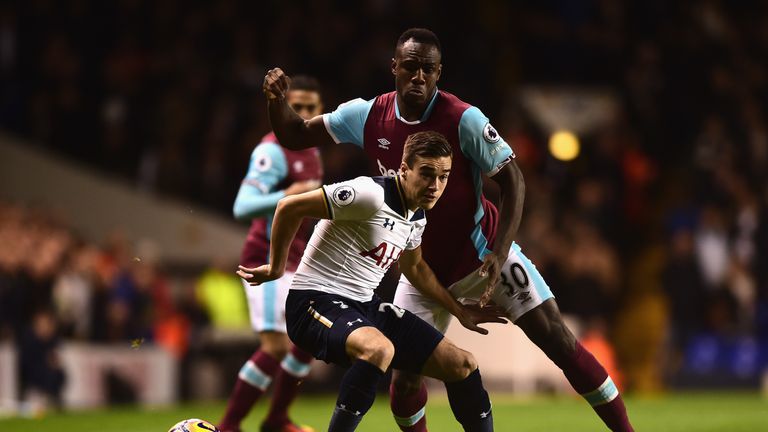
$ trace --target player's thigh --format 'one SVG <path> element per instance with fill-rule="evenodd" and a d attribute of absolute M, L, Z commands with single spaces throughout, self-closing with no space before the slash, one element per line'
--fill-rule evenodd
<path fill-rule="evenodd" d="M 552 292 L 535 266 L 522 252 L 519 246 L 513 243 L 506 260 L 501 269 L 500 280 L 491 297 L 492 301 L 506 310 L 507 316 L 512 322 L 516 322 L 520 317 L 554 297 Z M 478 300 L 487 286 L 487 279 L 479 276 L 476 271 L 449 287 L 452 295 L 463 303 L 470 303 Z"/>
<path fill-rule="evenodd" d="M 248 304 L 250 321 L 253 329 L 257 332 L 262 332 L 266 331 L 283 333 L 287 332 L 285 320 L 285 305 L 287 296 L 290 289 L 293 273 L 289 272 L 282 277 L 274 281 L 267 282 L 257 286 L 251 286 L 243 280 Z"/>
<path fill-rule="evenodd" d="M 379 303 L 370 306 L 368 316 L 375 325 L 392 343 L 395 348 L 395 354 L 391 364 L 393 368 L 407 371 L 416 374 L 420 373 L 425 363 L 444 336 L 435 328 L 414 314 L 391 303 Z"/>
<path fill-rule="evenodd" d="M 404 275 L 401 275 L 392 303 L 411 312 L 434 327 L 442 333 L 446 332 L 452 318 L 451 314 L 434 300 L 418 291 L 407 279 Z"/>
<path fill-rule="evenodd" d="M 286 318 L 288 335 L 293 343 L 297 346 L 320 360 L 345 366 L 351 363 L 346 349 L 346 340 L 350 333 L 358 328 L 374 325 L 368 318 L 360 303 L 347 299 L 343 297 L 312 290 L 291 290 L 288 296 L 286 304 Z"/>
<path fill-rule="evenodd" d="M 422 374 L 445 382 L 453 382 L 461 380 L 465 378 L 478 367 L 476 361 L 472 354 L 459 348 L 448 339 L 442 339 L 426 362 L 422 370 Z"/>

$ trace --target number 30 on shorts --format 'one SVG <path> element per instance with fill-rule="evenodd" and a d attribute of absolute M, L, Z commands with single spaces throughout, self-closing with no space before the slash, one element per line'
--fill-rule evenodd
<path fill-rule="evenodd" d="M 379 306 L 378 311 L 381 312 L 386 312 L 386 309 L 390 309 L 398 318 L 402 318 L 405 312 L 405 310 L 391 303 L 381 303 Z"/>
<path fill-rule="evenodd" d="M 500 275 L 501 279 L 500 284 L 506 288 L 505 295 L 512 297 L 515 293 L 516 289 L 524 290 L 528 287 L 530 282 L 528 275 L 523 266 L 518 263 L 514 262 L 509 265 L 509 267 L 502 271 Z"/>

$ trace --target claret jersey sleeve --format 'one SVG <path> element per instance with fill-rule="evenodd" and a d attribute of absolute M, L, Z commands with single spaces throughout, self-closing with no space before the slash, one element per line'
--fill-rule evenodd
<path fill-rule="evenodd" d="M 490 123 L 488 119 L 478 108 L 473 106 L 466 110 L 462 115 L 459 126 L 459 137 L 461 149 L 465 156 L 477 164 L 483 173 L 490 177 L 494 175 L 515 156 L 511 148 Z"/>
<path fill-rule="evenodd" d="M 352 180 L 342 182 L 323 186 L 324 197 L 330 220 L 364 220 L 370 218 L 375 212 L 381 208 L 384 203 L 384 190 L 369 177 L 359 177 Z"/>

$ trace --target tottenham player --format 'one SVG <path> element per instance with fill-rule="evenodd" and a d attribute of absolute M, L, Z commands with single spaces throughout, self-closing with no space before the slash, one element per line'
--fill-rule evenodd
<path fill-rule="evenodd" d="M 447 137 L 454 151 L 452 185 L 439 205 L 430 212 L 430 227 L 424 234 L 424 255 L 442 284 L 484 303 L 490 299 L 507 309 L 507 315 L 562 371 L 575 390 L 585 398 L 608 427 L 615 431 L 632 431 L 624 404 L 615 385 L 603 367 L 577 340 L 564 323 L 552 293 L 537 270 L 513 241 L 521 219 L 525 189 L 522 175 L 514 160 L 514 154 L 480 110 L 436 87 L 442 71 L 440 42 L 434 33 L 425 29 L 409 29 L 398 38 L 391 66 L 396 90 L 368 100 L 356 99 L 341 105 L 332 113 L 305 120 L 294 114 L 285 102 L 286 76 L 281 69 L 270 70 L 265 77 L 264 86 L 271 124 L 280 140 L 291 149 L 345 142 L 360 145 L 383 174 L 392 175 L 399 163 L 397 155 L 406 135 L 425 130 L 436 130 Z M 403 431 L 426 431 L 425 407 L 427 394 L 421 378 L 407 373 L 394 373 L 391 389 L 393 414 Z M 395 297 L 395 303 L 413 312 L 443 331 L 447 328 L 447 316 L 438 305 L 415 290 L 408 276 L 401 278 Z M 486 200 L 482 193 L 483 176 L 489 177 L 498 184 L 501 194 L 499 209 Z"/>
<path fill-rule="evenodd" d="M 299 224 L 306 217 L 321 218 L 294 277 L 286 306 L 287 332 L 294 343 L 319 359 L 350 367 L 344 376 L 328 431 L 350 431 L 355 429 L 374 401 L 377 384 L 389 367 L 437 378 L 445 382 L 451 407 L 457 419 L 466 431 L 493 431 L 490 403 L 472 354 L 456 347 L 433 327 L 413 314 L 390 303 L 384 303 L 373 293 L 390 266 L 399 260 L 401 269 L 417 289 L 456 315 L 465 327 L 484 334 L 488 332 L 476 325 L 482 322 L 504 322 L 497 315 L 501 309 L 486 310 L 459 305 L 440 284 L 422 257 L 420 244 L 426 222 L 425 211 L 433 207 L 445 190 L 452 163 L 452 148 L 444 137 L 436 132 L 421 132 L 409 136 L 405 142 L 399 175 L 395 177 L 361 177 L 281 200 L 275 215 L 269 264 L 254 268 L 239 268 L 240 276 L 256 285 L 281 277 L 284 272 L 288 246 Z"/>
<path fill-rule="evenodd" d="M 260 347 L 241 368 L 224 416 L 217 427 L 224 432 L 240 431 L 241 421 L 274 380 L 272 399 L 269 412 L 261 427 L 261 432 L 309 432 L 310 428 L 297 426 L 288 418 L 288 408 L 297 395 L 300 381 L 309 373 L 312 356 L 292 346 L 286 333 L 284 307 L 292 276 L 299 262 L 309 236 L 310 224 L 304 224 L 290 246 L 286 274 L 279 279 L 265 284 L 257 289 L 244 282 L 252 326 L 259 336 Z M 280 146 L 274 134 L 269 133 L 253 151 L 249 167 L 234 204 L 234 216 L 240 220 L 253 220 L 242 252 L 241 264 L 249 267 L 265 262 L 269 252 L 269 235 L 273 214 L 278 201 L 285 196 L 302 193 L 319 187 L 322 179 L 322 166 L 319 153 L 315 148 L 296 151 L 287 150 Z M 309 119 L 321 113 L 323 109 L 319 86 L 315 78 L 304 76 L 296 76 L 285 100 L 302 118 Z"/>

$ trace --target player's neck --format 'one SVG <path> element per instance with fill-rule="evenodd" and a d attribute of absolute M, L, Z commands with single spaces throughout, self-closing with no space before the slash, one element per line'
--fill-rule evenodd
<path fill-rule="evenodd" d="M 396 97 L 397 108 L 398 108 L 400 117 L 405 120 L 409 122 L 413 122 L 421 120 L 429 104 L 427 103 L 420 107 L 411 107 L 405 104 L 400 97 L 399 93 Z"/>
<path fill-rule="evenodd" d="M 403 203 L 408 211 L 415 212 L 419 208 L 417 200 L 413 197 L 411 192 L 407 189 L 403 178 L 401 173 L 397 175 L 400 184 L 403 201 Z"/>

